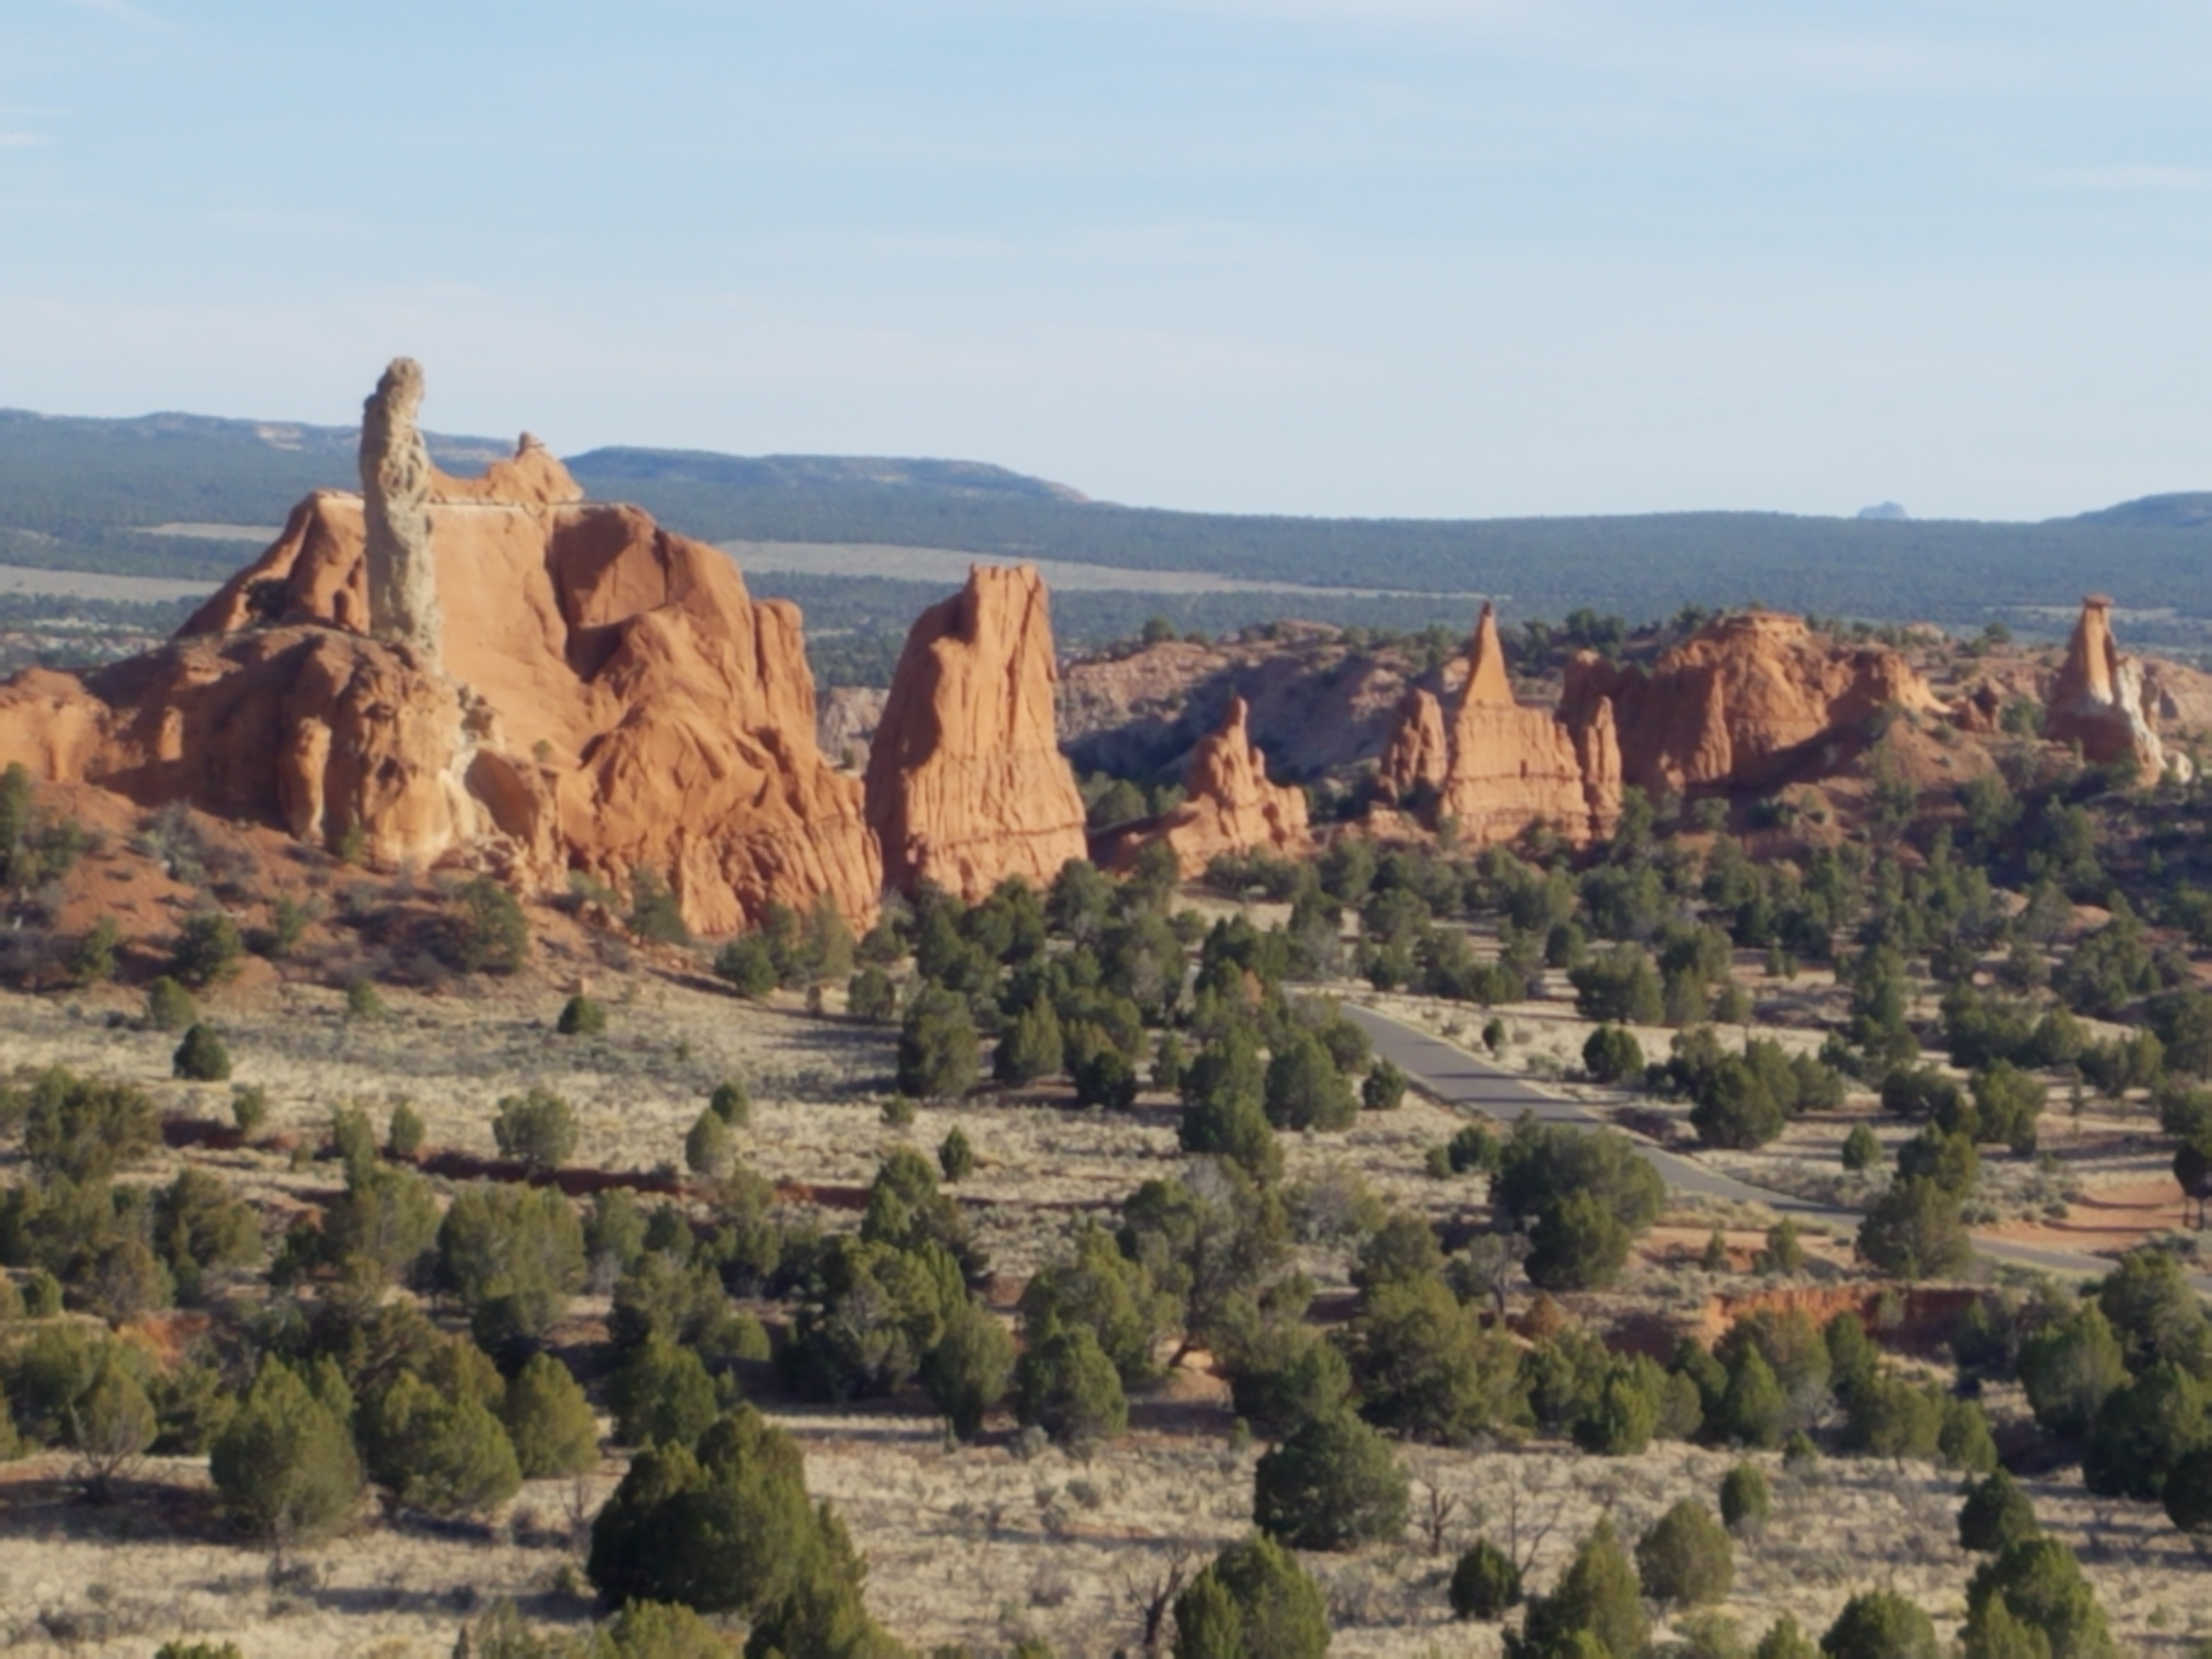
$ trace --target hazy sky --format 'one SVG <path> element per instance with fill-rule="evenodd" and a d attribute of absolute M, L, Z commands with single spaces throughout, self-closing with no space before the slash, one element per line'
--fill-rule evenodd
<path fill-rule="evenodd" d="M 346 422 L 391 354 L 425 360 L 430 424 L 450 432 L 535 430 L 564 453 L 614 441 L 764 452 L 951 456 L 994 461 L 1135 504 L 1302 513 L 1464 516 L 1727 507 L 1842 513 L 1892 496 L 1921 516 L 2041 517 L 2212 482 L 2212 15 L 2202 0 L 5 0 L 0 6 L 0 404 L 85 415 L 191 411 Z"/>

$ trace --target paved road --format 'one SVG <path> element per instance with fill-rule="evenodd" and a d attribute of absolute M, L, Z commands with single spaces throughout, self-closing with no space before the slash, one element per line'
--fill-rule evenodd
<path fill-rule="evenodd" d="M 1605 1121 L 1582 1103 L 1550 1094 L 1446 1041 L 1372 1009 L 1346 1003 L 1344 1012 L 1370 1034 L 1377 1054 L 1390 1060 L 1445 1102 L 1480 1110 L 1508 1123 L 1526 1109 L 1547 1121 L 1592 1126 Z M 1672 1190 L 1695 1196 L 1762 1206 L 1780 1214 L 1855 1236 L 1862 1216 L 1735 1179 L 1698 1161 L 1637 1139 L 1638 1150 Z M 2100 1276 L 2111 1270 L 2112 1261 L 2094 1255 L 1976 1237 L 1976 1249 L 1996 1261 L 2057 1274 Z"/>

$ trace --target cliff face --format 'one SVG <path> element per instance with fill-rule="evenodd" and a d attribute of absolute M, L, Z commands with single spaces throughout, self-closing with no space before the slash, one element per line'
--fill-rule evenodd
<path fill-rule="evenodd" d="M 1202 741 L 1194 753 L 1185 777 L 1186 799 L 1171 811 L 1121 832 L 1095 851 L 1098 860 L 1110 868 L 1124 868 L 1144 846 L 1160 841 L 1173 848 L 1185 878 L 1199 875 L 1217 855 L 1263 850 L 1283 856 L 1299 857 L 1310 850 L 1306 796 L 1301 788 L 1271 784 L 1266 775 L 1264 756 L 1250 740 L 1248 704 L 1234 697 L 1221 726 Z"/>
<path fill-rule="evenodd" d="M 1057 679 L 1045 589 L 1035 568 L 977 565 L 962 592 L 927 609 L 915 623 L 902 653 L 870 750 L 865 780 L 866 818 L 880 843 L 885 884 L 908 891 L 926 879 L 970 900 L 980 898 L 1010 874 L 1048 883 L 1067 860 L 1085 857 L 1085 811 L 1072 769 L 1056 744 L 1054 700 Z"/>
<path fill-rule="evenodd" d="M 1720 618 L 1665 655 L 1648 672 L 1583 653 L 1567 666 L 1561 717 L 1579 729 L 1595 720 L 1600 702 L 1611 702 L 1623 781 L 1655 794 L 1698 787 L 1763 791 L 1797 777 L 1832 773 L 1864 745 L 1875 715 L 1887 706 L 1932 711 L 1939 706 L 1930 689 L 1899 653 L 1883 647 L 1837 647 L 1818 640 L 1799 618 L 1753 611 Z"/>
<path fill-rule="evenodd" d="M 2106 765 L 2128 757 L 2135 759 L 2145 781 L 2154 780 L 2167 769 L 2171 760 L 2147 712 L 2142 669 L 2135 659 L 2120 653 L 2111 625 L 2112 599 L 2099 594 L 2085 597 L 2081 615 L 2070 638 L 2067 654 L 2048 696 L 2043 734 L 2057 743 L 2080 742 L 2085 759 Z M 2171 763 L 2185 768 L 2186 761 L 2173 756 Z"/>
<path fill-rule="evenodd" d="M 1438 825 L 1449 819 L 1462 844 L 1483 847 L 1512 841 L 1540 820 L 1577 845 L 1609 833 L 1619 815 L 1620 775 L 1611 708 L 1601 696 L 1576 723 L 1563 722 L 1544 709 L 1521 708 L 1513 699 L 1492 606 L 1484 605 L 1467 662 L 1464 691 L 1449 720 L 1438 698 L 1418 687 L 1406 696 L 1376 776 L 1383 801 L 1429 814 Z"/>
<path fill-rule="evenodd" d="M 494 870 L 527 887 L 555 887 L 575 869 L 620 885 L 641 866 L 665 874 L 692 928 L 722 934 L 757 921 L 771 902 L 806 908 L 824 894 L 856 923 L 874 914 L 880 869 L 855 781 L 836 775 L 816 748 L 814 696 L 794 607 L 754 602 L 721 551 L 665 532 L 636 508 L 586 504 L 559 463 L 528 440 L 513 460 L 466 482 L 431 471 L 410 487 L 406 545 L 380 582 L 416 593 L 386 638 L 368 637 L 386 597 L 372 608 L 370 501 L 328 491 L 300 504 L 276 544 L 222 587 L 163 649 L 102 672 L 82 687 L 58 676 L 21 677 L 0 690 L 0 750 L 57 781 L 95 782 L 148 806 L 180 799 L 221 815 L 256 818 L 329 848 L 355 837 L 378 864 L 459 862 Z M 434 592 L 424 602 L 416 558 L 425 527 Z M 386 430 L 374 442 L 404 453 L 407 435 Z M 364 476 L 380 477 L 365 441 Z"/>

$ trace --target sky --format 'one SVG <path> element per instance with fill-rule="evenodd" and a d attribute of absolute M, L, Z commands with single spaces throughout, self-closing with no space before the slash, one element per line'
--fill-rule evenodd
<path fill-rule="evenodd" d="M 0 6 L 0 405 L 96 416 L 157 410 L 347 423 L 390 356 L 423 361 L 435 430 L 539 435 L 564 454 L 611 442 L 758 453 L 941 456 L 995 462 L 1117 501 L 1212 511 L 1451 517 L 1738 508 L 1837 514 L 1893 498 L 1919 517 L 2045 518 L 2212 482 L 2212 9 L 2197 0 L 6 0 Z"/>

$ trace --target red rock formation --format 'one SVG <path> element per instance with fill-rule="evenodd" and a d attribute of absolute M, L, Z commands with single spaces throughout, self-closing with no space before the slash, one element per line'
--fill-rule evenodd
<path fill-rule="evenodd" d="M 2155 780 L 2168 769 L 2168 756 L 2146 712 L 2141 665 L 2119 652 L 2111 628 L 2112 599 L 2101 595 L 2087 596 L 2059 672 L 2048 696 L 2043 734 L 2055 742 L 2079 742 L 2085 758 L 2100 765 L 2133 757 L 2146 781 Z M 2176 756 L 2174 763 L 2185 769 L 2187 763 Z"/>
<path fill-rule="evenodd" d="M 1844 647 L 1817 639 L 1800 618 L 1751 611 L 1716 620 L 1646 672 L 1582 653 L 1568 665 L 1561 715 L 1578 730 L 1595 720 L 1601 701 L 1612 702 L 1624 781 L 1654 793 L 1701 788 L 1764 790 L 1794 779 L 1829 775 L 1865 744 L 1877 714 L 1887 707 L 1932 711 L 1939 705 L 1925 683 L 1899 653 L 1882 647 Z"/>
<path fill-rule="evenodd" d="M 1418 688 L 1407 694 L 1377 776 L 1384 801 L 1430 811 L 1438 825 L 1449 819 L 1462 843 L 1482 847 L 1511 841 L 1540 821 L 1577 844 L 1610 832 L 1620 808 L 1620 758 L 1610 706 L 1600 697 L 1575 725 L 1565 724 L 1543 709 L 1521 708 L 1513 700 L 1492 605 L 1484 605 L 1468 656 L 1464 691 L 1447 726 L 1442 705 L 1432 694 Z"/>
<path fill-rule="evenodd" d="M 1307 800 L 1303 789 L 1272 784 L 1266 776 L 1264 755 L 1251 743 L 1248 706 L 1240 696 L 1233 698 L 1222 726 L 1198 745 L 1185 774 L 1186 799 L 1170 811 L 1119 833 L 1095 855 L 1109 867 L 1125 868 L 1142 847 L 1162 841 L 1175 851 L 1185 878 L 1200 874 L 1216 856 L 1261 850 L 1284 856 L 1300 856 L 1310 850 Z"/>
<path fill-rule="evenodd" d="M 1376 783 L 1384 800 L 1396 805 L 1433 800 L 1442 791 L 1449 770 L 1449 748 L 1442 706 L 1436 696 L 1424 688 L 1413 687 L 1401 702 L 1395 726 L 1377 768 Z"/>
<path fill-rule="evenodd" d="M 325 491 L 300 504 L 278 541 L 209 600 L 169 646 L 76 684 L 62 676 L 24 675 L 0 688 L 0 757 L 21 758 L 50 780 L 99 783 L 147 806 L 182 799 L 215 813 L 262 820 L 328 847 L 356 837 L 375 863 L 488 866 L 531 887 L 562 884 L 573 869 L 620 885 L 641 866 L 665 874 L 692 928 L 720 934 L 757 921 L 771 902 L 806 908 L 825 895 L 856 924 L 874 914 L 881 871 L 855 780 L 836 775 L 816 748 L 814 696 L 793 606 L 751 601 L 732 563 L 720 550 L 664 532 L 637 508 L 586 504 L 559 462 L 527 440 L 515 459 L 479 480 L 433 479 L 426 506 L 434 557 L 442 669 L 409 645 L 368 639 L 363 500 Z"/>
<path fill-rule="evenodd" d="M 867 822 L 879 840 L 886 884 L 908 891 L 926 879 L 973 901 L 1012 874 L 1046 883 L 1067 860 L 1085 857 L 1085 811 L 1071 768 L 1056 744 L 1054 698 L 1057 676 L 1045 587 L 1034 568 L 976 565 L 962 592 L 927 609 L 910 629 L 870 750 L 864 785 Z"/>

